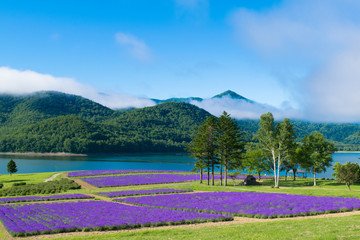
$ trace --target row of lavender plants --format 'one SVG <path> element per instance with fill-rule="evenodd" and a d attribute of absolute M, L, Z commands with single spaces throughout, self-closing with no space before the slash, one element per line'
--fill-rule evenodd
<path fill-rule="evenodd" d="M 98 177 L 86 178 L 82 178 L 82 180 L 90 184 L 100 188 L 105 187 L 123 186 L 153 184 L 172 183 L 190 181 L 194 181 L 199 179 L 199 175 L 189 174 L 140 174 L 138 175 L 127 175 Z"/>
<path fill-rule="evenodd" d="M 161 173 L 168 172 L 173 173 L 171 172 L 177 173 L 181 172 L 185 172 L 187 171 L 171 170 L 151 170 L 133 169 L 114 169 L 110 170 L 97 170 L 79 171 L 69 172 L 68 175 L 68 177 L 78 177 L 89 176 L 106 175 L 125 174 L 145 173 Z"/>
<path fill-rule="evenodd" d="M 135 190 L 121 191 L 105 192 L 101 192 L 97 193 L 97 194 L 106 196 L 111 198 L 116 197 L 128 196 L 141 195 L 154 195 L 158 194 L 177 193 L 187 192 L 191 192 L 194 190 L 188 189 L 173 189 L 167 188 L 169 189 L 160 189 L 140 190 Z"/>
<path fill-rule="evenodd" d="M 90 184 L 100 188 L 105 187 L 125 186 L 136 185 L 154 184 L 171 183 L 191 181 L 196 181 L 200 180 L 200 176 L 197 174 L 136 174 L 134 175 L 107 176 L 99 177 L 82 178 L 82 180 Z M 244 175 L 239 175 L 236 179 L 244 179 L 247 177 Z M 215 175 L 213 179 L 220 179 L 220 175 Z"/>
<path fill-rule="evenodd" d="M 356 210 L 360 208 L 360 199 L 352 198 L 330 197 L 321 197 L 301 195 L 295 195 L 271 193 L 234 192 L 233 192 L 209 192 L 205 193 L 177 194 L 168 195 L 150 196 L 115 199 L 117 201 L 139 205 L 175 209 L 182 209 L 207 212 L 229 214 L 240 216 L 263 218 L 287 217 L 304 216 L 327 213 Z"/>
<path fill-rule="evenodd" d="M 105 175 L 126 174 L 148 173 L 189 173 L 191 172 L 176 170 L 153 170 L 133 169 L 113 169 L 109 170 L 96 170 L 78 171 L 70 172 L 68 173 L 68 177 L 77 177 L 92 176 Z M 246 178 L 247 175 L 240 175 L 236 176 L 236 179 L 242 179 Z M 260 178 L 267 179 L 273 178 L 274 177 L 270 177 L 264 176 Z M 218 180 L 219 179 L 219 175 L 217 174 L 216 176 Z M 256 175 L 255 178 L 259 178 Z M 225 177 L 223 174 L 223 178 Z"/>
<path fill-rule="evenodd" d="M 6 228 L 12 236 L 28 236 L 32 235 L 78 231 L 92 231 L 113 230 L 164 225 L 187 224 L 211 221 L 226 221 L 234 219 L 230 216 L 221 214 L 201 213 L 190 211 L 163 209 L 148 207 L 131 206 L 113 202 L 99 201 L 84 201 L 80 202 L 46 203 L 39 203 L 20 205 L 4 205 L 0 206 L 0 218 Z"/>
<path fill-rule="evenodd" d="M 62 195 L 40 196 L 17 197 L 0 198 L 0 203 L 8 203 L 23 202 L 42 201 L 51 201 L 60 200 L 79 199 L 90 199 L 95 197 L 83 194 L 64 194 Z"/>

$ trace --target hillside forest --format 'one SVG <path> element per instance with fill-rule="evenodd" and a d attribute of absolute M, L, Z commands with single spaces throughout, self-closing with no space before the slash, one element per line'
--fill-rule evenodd
<path fill-rule="evenodd" d="M 114 110 L 82 97 L 58 92 L 40 92 L 24 96 L 0 95 L 0 152 L 39 152 L 106 153 L 170 152 L 185 152 L 185 149 L 190 142 L 196 130 L 211 114 L 204 110 L 188 103 L 180 102 L 164 102 L 151 107 L 123 110 Z M 360 150 L 359 124 L 317 123 L 298 121 L 292 121 L 296 132 L 296 136 L 299 141 L 306 135 L 317 131 L 323 134 L 325 138 L 334 143 L 338 150 Z M 244 141 L 253 141 L 253 137 L 259 127 L 259 120 L 238 120 L 239 127 L 243 132 Z"/>

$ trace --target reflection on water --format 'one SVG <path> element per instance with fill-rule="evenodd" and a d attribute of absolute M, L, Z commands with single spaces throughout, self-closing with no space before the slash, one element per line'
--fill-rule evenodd
<path fill-rule="evenodd" d="M 168 170 L 176 170 L 191 171 L 193 167 L 194 159 L 185 154 L 143 154 L 139 155 L 103 155 L 81 156 L 48 156 L 44 157 L 34 156 L 14 156 L 0 155 L 0 174 L 7 174 L 7 164 L 10 159 L 14 159 L 18 167 L 18 173 L 56 172 L 57 171 L 89 170 L 104 169 L 145 169 Z M 333 155 L 334 163 L 339 162 L 343 164 L 348 161 L 353 162 L 359 162 L 360 153 L 335 153 Z M 326 173 L 316 174 L 320 178 L 332 178 L 331 174 L 333 173 L 332 167 L 327 169 Z M 310 173 L 307 177 L 311 177 Z"/>

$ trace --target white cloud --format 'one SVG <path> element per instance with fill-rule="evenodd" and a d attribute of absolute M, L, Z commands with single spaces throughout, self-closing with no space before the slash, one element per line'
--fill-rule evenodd
<path fill-rule="evenodd" d="M 268 112 L 272 112 L 276 119 L 282 119 L 286 117 L 293 118 L 297 118 L 297 119 L 302 117 L 299 112 L 293 109 L 289 106 L 284 106 L 283 110 L 265 104 L 253 103 L 243 100 L 238 99 L 234 99 L 228 96 L 224 96 L 221 98 L 216 98 L 206 99 L 202 101 L 191 101 L 190 103 L 195 105 L 206 110 L 212 114 L 216 116 L 220 116 L 224 111 L 228 112 L 233 117 L 237 119 L 260 119 L 261 115 Z"/>
<path fill-rule="evenodd" d="M 115 34 L 115 38 L 117 42 L 118 43 L 126 48 L 129 52 L 131 56 L 138 60 L 143 61 L 150 61 L 153 59 L 153 55 L 150 48 L 146 45 L 146 43 L 140 40 L 136 37 L 130 34 L 119 32 Z"/>
<path fill-rule="evenodd" d="M 300 1 L 294 0 L 288 0 L 274 8 L 260 12 L 251 11 L 244 9 L 240 9 L 233 13 L 231 18 L 236 34 L 241 42 L 250 47 L 276 72 L 288 71 L 285 69 L 295 69 L 293 76 L 301 72 L 302 78 L 285 79 L 281 76 L 277 76 L 287 91 L 291 92 L 295 100 L 301 107 L 307 119 L 319 121 L 360 121 L 360 95 L 357 90 L 360 86 L 360 14 L 360 2 L 353 0 L 304 0 Z"/>
<path fill-rule="evenodd" d="M 6 67 L 0 67 L 0 94 L 27 94 L 39 91 L 58 91 L 82 96 L 89 99 L 111 108 L 126 108 L 133 107 L 138 108 L 140 107 L 151 106 L 155 104 L 153 101 L 128 95 L 123 95 L 115 93 L 100 94 L 97 89 L 89 85 L 83 84 L 78 82 L 72 78 L 65 78 L 57 77 L 47 74 L 43 74 L 28 70 L 22 71 Z"/>

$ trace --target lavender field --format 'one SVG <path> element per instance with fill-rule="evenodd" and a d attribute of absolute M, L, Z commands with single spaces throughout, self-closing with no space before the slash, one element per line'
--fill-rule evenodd
<path fill-rule="evenodd" d="M 84 181 L 99 188 L 108 187 L 122 186 L 139 185 L 154 184 L 173 183 L 191 181 L 199 181 L 201 177 L 197 174 L 189 173 L 191 174 L 181 174 L 175 173 L 173 174 L 134 174 L 130 175 L 108 176 L 91 177 L 85 178 L 80 179 Z M 238 180 L 244 179 L 247 177 L 244 175 L 239 175 L 235 177 Z M 216 174 L 213 179 L 219 180 L 221 175 Z M 265 178 L 272 178 L 270 177 L 262 177 Z M 203 175 L 203 181 L 205 178 Z"/>
<path fill-rule="evenodd" d="M 96 194 L 106 196 L 111 198 L 114 197 L 128 196 L 139 195 L 150 195 L 159 194 L 178 193 L 187 192 L 191 192 L 194 190 L 188 189 L 173 189 L 167 188 L 169 189 L 160 189 L 140 190 L 132 190 L 124 191 L 104 192 L 99 192 Z"/>
<path fill-rule="evenodd" d="M 182 209 L 211 212 L 229 214 L 240 216 L 268 218 L 279 217 L 286 217 L 303 216 L 326 213 L 355 210 L 360 209 L 360 199 L 354 198 L 328 197 L 321 197 L 301 195 L 294 195 L 274 193 L 231 192 L 209 192 L 205 193 L 177 194 L 158 196 L 149 196 L 115 199 L 117 201 L 140 205 L 162 207 L 174 209 Z"/>
<path fill-rule="evenodd" d="M 83 231 L 100 230 L 112 230 L 152 226 L 170 225 L 177 224 L 186 224 L 210 221 L 225 221 L 234 219 L 230 216 L 221 214 L 201 213 L 190 211 L 163 209 L 148 207 L 131 206 L 113 202 L 99 201 L 84 201 L 80 202 L 48 203 L 40 203 L 21 205 L 4 205 L 0 206 L 0 218 L 9 233 L 13 236 L 24 236 L 53 233 L 70 232 L 79 230 Z"/>
<path fill-rule="evenodd" d="M 18 197 L 14 197 L 0 198 L 0 203 L 9 203 L 22 202 L 41 201 L 51 201 L 60 200 L 79 199 L 88 199 L 93 198 L 95 197 L 83 194 L 65 194 L 61 195 L 41 196 L 36 196 Z"/>
<path fill-rule="evenodd" d="M 154 184 L 171 183 L 191 181 L 195 181 L 199 179 L 199 176 L 195 174 L 137 174 L 139 175 L 110 176 L 100 177 L 84 178 L 80 179 L 90 184 L 100 188 L 107 187 L 122 186 L 137 185 Z"/>
<path fill-rule="evenodd" d="M 96 170 L 78 171 L 70 172 L 68 173 L 68 177 L 78 177 L 89 176 L 106 175 L 123 174 L 127 174 L 146 173 L 165 173 L 163 172 L 170 173 L 190 173 L 185 171 L 171 170 L 155 170 L 131 169 L 111 169 L 109 170 Z"/>

